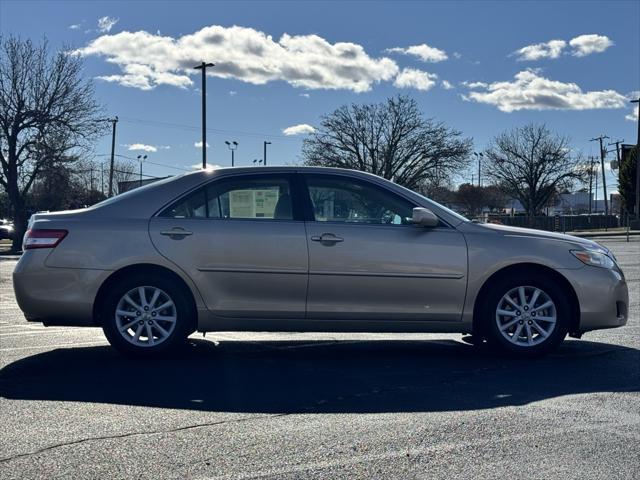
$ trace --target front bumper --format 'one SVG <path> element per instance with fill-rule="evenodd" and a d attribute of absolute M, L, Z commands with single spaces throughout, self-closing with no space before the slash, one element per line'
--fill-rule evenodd
<path fill-rule="evenodd" d="M 51 250 L 45 249 L 33 249 L 25 252 L 16 266 L 13 275 L 13 286 L 17 301 L 27 320 L 41 322 L 47 325 L 78 326 L 94 326 L 93 305 L 99 287 L 110 272 L 103 270 L 46 267 L 45 261 Z"/>
<path fill-rule="evenodd" d="M 578 298 L 580 309 L 579 333 L 598 329 L 611 328 L 623 326 L 627 323 L 629 302 L 628 288 L 624 276 L 620 271 L 588 266 L 578 269 L 562 270 L 562 272 L 572 285 Z"/>

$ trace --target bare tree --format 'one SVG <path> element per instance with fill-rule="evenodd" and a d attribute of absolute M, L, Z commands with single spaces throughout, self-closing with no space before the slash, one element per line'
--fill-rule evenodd
<path fill-rule="evenodd" d="M 462 206 L 470 217 L 476 217 L 481 213 L 484 206 L 486 206 L 486 195 L 483 187 L 482 187 L 466 183 L 460 185 L 456 194 L 456 202 Z"/>
<path fill-rule="evenodd" d="M 136 165 L 132 162 L 124 160 L 117 160 L 114 164 L 114 185 L 116 186 L 118 193 L 122 193 L 119 187 L 121 183 L 128 182 L 139 179 L 139 177 L 136 173 Z"/>
<path fill-rule="evenodd" d="M 373 173 L 412 189 L 418 189 L 434 179 L 444 179 L 466 167 L 472 143 L 470 139 L 461 138 L 461 133 L 431 119 L 424 118 L 415 100 L 406 96 L 396 96 L 383 103 L 343 106 L 322 118 L 321 124 L 317 131 L 304 140 L 302 154 L 305 162 L 309 165 L 349 168 Z"/>
<path fill-rule="evenodd" d="M 554 134 L 544 125 L 531 124 L 500 134 L 494 139 L 485 153 L 485 157 L 488 161 L 486 174 L 508 194 L 519 200 L 530 217 L 540 212 L 556 192 L 572 186 L 575 181 L 580 179 L 583 173 L 579 167 L 581 161 L 580 157 L 572 157 L 568 138 Z"/>
<path fill-rule="evenodd" d="M 16 228 L 14 250 L 18 248 L 27 222 L 26 198 L 34 182 L 43 170 L 76 160 L 83 149 L 87 148 L 106 125 L 97 118 L 100 108 L 93 98 L 93 88 L 90 81 L 83 81 L 81 77 L 82 60 L 63 51 L 50 55 L 46 40 L 38 47 L 29 40 L 23 41 L 17 37 L 0 37 L 0 165 L 0 185 L 6 189 Z"/>

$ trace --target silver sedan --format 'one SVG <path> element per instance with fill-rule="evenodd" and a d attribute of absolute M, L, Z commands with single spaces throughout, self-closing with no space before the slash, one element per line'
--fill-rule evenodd
<path fill-rule="evenodd" d="M 27 319 L 44 325 L 101 326 L 111 345 L 124 352 L 150 356 L 178 348 L 193 331 L 434 332 L 471 333 L 476 341 L 519 356 L 541 354 L 557 346 L 567 334 L 578 337 L 586 331 L 623 326 L 627 322 L 628 294 L 625 278 L 612 253 L 593 241 L 542 231 L 474 223 L 423 196 L 375 176 L 348 170 L 302 167 L 226 168 L 196 172 L 164 180 L 123 194 L 86 209 L 33 215 L 24 242 L 24 252 L 13 274 L 16 298 Z"/>

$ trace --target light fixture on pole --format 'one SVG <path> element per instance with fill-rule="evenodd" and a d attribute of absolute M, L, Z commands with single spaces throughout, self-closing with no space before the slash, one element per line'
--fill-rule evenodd
<path fill-rule="evenodd" d="M 234 141 L 230 142 L 229 141 L 225 141 L 225 143 L 228 147 L 231 152 L 231 166 L 234 167 L 234 153 L 238 146 L 238 142 Z"/>
<path fill-rule="evenodd" d="M 143 168 L 142 165 L 143 161 L 147 159 L 147 155 L 138 155 L 137 158 L 140 163 L 139 182 L 139 186 L 142 186 L 142 174 L 143 176 L 142 169 Z"/>
<path fill-rule="evenodd" d="M 262 164 L 262 159 L 254 159 L 253 162 L 254 165 L 258 165 Z"/>
<path fill-rule="evenodd" d="M 195 66 L 194 69 L 202 70 L 202 137 L 202 168 L 206 170 L 206 152 L 207 148 L 206 135 L 206 68 L 216 66 L 212 63 L 207 63 L 202 61 L 200 65 Z"/>

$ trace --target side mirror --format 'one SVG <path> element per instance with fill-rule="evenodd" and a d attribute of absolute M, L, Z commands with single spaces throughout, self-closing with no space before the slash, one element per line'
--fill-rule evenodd
<path fill-rule="evenodd" d="M 412 223 L 420 226 L 427 227 L 435 227 L 439 224 L 439 220 L 437 216 L 429 209 L 420 207 L 415 207 L 417 208 L 413 208 L 412 215 Z"/>

